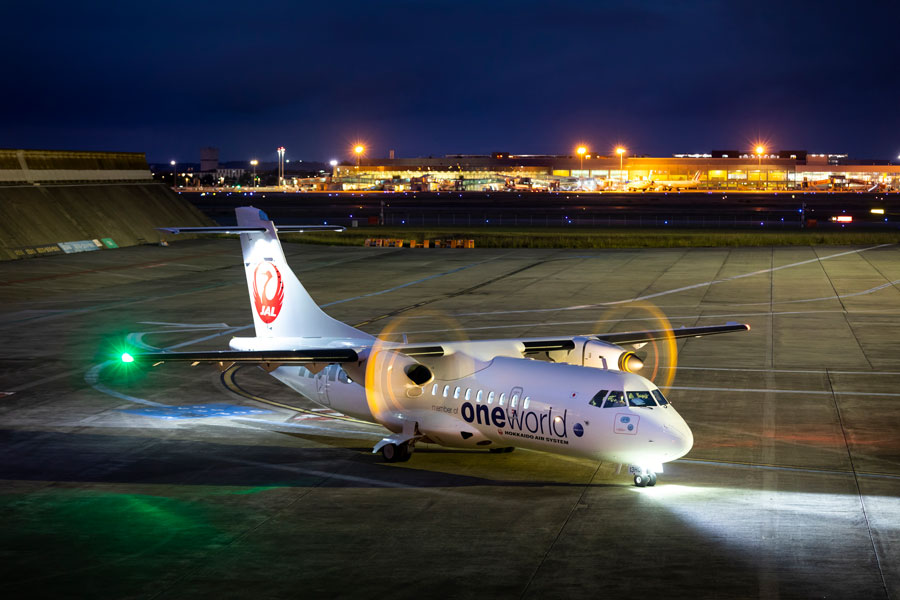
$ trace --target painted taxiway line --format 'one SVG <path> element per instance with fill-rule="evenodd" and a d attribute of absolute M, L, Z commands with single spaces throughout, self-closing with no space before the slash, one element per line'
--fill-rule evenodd
<path fill-rule="evenodd" d="M 747 388 L 731 388 L 709 387 L 671 386 L 667 390 L 692 391 L 708 391 L 725 392 L 748 393 L 802 394 L 807 395 L 853 395 L 863 397 L 900 397 L 900 393 L 859 392 L 855 391 L 836 391 L 777 389 Z"/>
<path fill-rule="evenodd" d="M 708 466 L 720 466 L 736 468 L 774 470 L 794 472 L 847 476 L 855 476 L 874 478 L 900 479 L 900 475 L 896 474 L 865 471 L 856 471 L 837 469 L 823 469 L 808 467 L 747 462 L 727 461 L 719 461 L 707 459 L 699 459 L 681 458 L 673 462 L 678 463 L 684 463 Z"/>
<path fill-rule="evenodd" d="M 660 369 L 690 370 L 705 371 L 751 372 L 776 373 L 811 374 L 863 375 L 876 375 L 895 376 L 900 375 L 900 371 L 853 371 L 822 369 L 782 369 L 760 368 L 740 368 L 718 367 L 703 367 L 683 366 L 679 365 L 674 367 L 664 366 Z"/>
<path fill-rule="evenodd" d="M 628 299 L 592 304 L 540 309 L 526 309 L 503 311 L 496 311 L 457 313 L 450 315 L 455 317 L 464 316 L 484 316 L 508 314 L 549 312 L 579 310 L 594 309 L 644 301 L 664 296 L 723 283 L 727 283 L 740 279 L 760 275 L 849 255 L 894 245 L 896 244 L 882 244 L 874 246 L 832 254 L 824 257 L 818 257 L 781 266 L 764 269 L 720 279 L 703 282 Z M 891 282 L 883 287 L 888 287 L 896 282 Z M 880 287 L 870 290 L 875 291 L 884 288 Z"/>

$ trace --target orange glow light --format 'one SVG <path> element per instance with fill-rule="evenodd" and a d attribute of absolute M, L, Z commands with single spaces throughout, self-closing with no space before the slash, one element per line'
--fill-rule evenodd
<path fill-rule="evenodd" d="M 756 154 L 761 155 L 765 153 L 765 149 L 763 146 L 759 145 L 755 147 L 755 150 Z"/>
<path fill-rule="evenodd" d="M 364 146 L 362 145 L 356 145 L 354 148 L 354 152 L 357 154 L 362 154 L 365 150 Z"/>
<path fill-rule="evenodd" d="M 587 148 L 584 146 L 580 146 L 576 148 L 576 153 L 583 156 L 587 151 Z"/>
<path fill-rule="evenodd" d="M 622 147 L 617 147 L 615 150 L 616 154 L 621 155 L 623 155 L 626 151 L 626 149 Z"/>

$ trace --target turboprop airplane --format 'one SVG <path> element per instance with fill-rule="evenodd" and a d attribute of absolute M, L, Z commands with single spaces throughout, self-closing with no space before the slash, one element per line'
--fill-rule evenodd
<path fill-rule="evenodd" d="M 653 180 L 652 185 L 658 191 L 663 191 L 689 189 L 694 189 L 698 187 L 700 183 L 700 179 L 701 171 L 696 171 L 691 179 L 683 180 Z"/>
<path fill-rule="evenodd" d="M 216 363 L 222 370 L 236 364 L 256 364 L 310 400 L 344 414 L 385 427 L 389 432 L 372 450 L 390 462 L 408 460 L 416 443 L 433 443 L 449 447 L 509 451 L 517 447 L 628 465 L 636 486 L 654 486 L 665 463 L 685 455 L 694 444 L 691 429 L 654 383 L 638 374 L 643 359 L 623 346 L 640 347 L 648 342 L 747 330 L 749 326 L 740 324 L 561 337 L 438 342 L 423 344 L 385 341 L 327 316 L 316 304 L 286 263 L 277 232 L 342 227 L 276 227 L 263 212 L 253 207 L 237 207 L 237 227 L 163 227 L 169 233 L 239 233 L 256 337 L 232 338 L 229 351 L 122 353 L 122 361 L 157 365 L 173 361 Z"/>

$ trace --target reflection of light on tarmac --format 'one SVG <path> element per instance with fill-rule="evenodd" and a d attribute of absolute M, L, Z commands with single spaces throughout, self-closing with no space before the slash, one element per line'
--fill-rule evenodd
<path fill-rule="evenodd" d="M 888 495 L 845 493 L 855 487 L 849 477 L 842 482 L 832 480 L 826 484 L 835 489 L 836 493 L 696 486 L 661 483 L 654 487 L 629 488 L 645 502 L 649 502 L 667 511 L 714 542 L 739 549 L 741 557 L 749 563 L 771 565 L 796 563 L 812 557 L 826 561 L 835 556 L 848 555 L 860 556 L 871 551 L 873 540 L 895 535 L 900 529 L 900 498 Z M 826 483 L 809 481 L 804 483 L 820 490 Z"/>

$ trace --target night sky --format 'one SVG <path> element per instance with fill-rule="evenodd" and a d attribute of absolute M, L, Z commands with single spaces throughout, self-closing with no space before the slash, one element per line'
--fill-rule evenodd
<path fill-rule="evenodd" d="M 638 2 L 419 1 L 219 2 L 4 2 L 0 7 L 3 92 L 0 96 L 0 147 L 144 151 L 150 161 L 198 161 L 201 146 L 218 146 L 222 160 L 274 160 L 276 146 L 286 145 L 288 158 L 311 160 L 345 159 L 354 140 L 364 140 L 370 156 L 424 156 L 451 153 L 570 153 L 578 141 L 601 153 L 622 142 L 634 153 L 658 156 L 715 149 L 748 149 L 759 136 L 772 148 L 847 153 L 858 158 L 897 159 L 900 149 L 900 4 L 895 1 L 715 2 L 642 1 Z"/>

